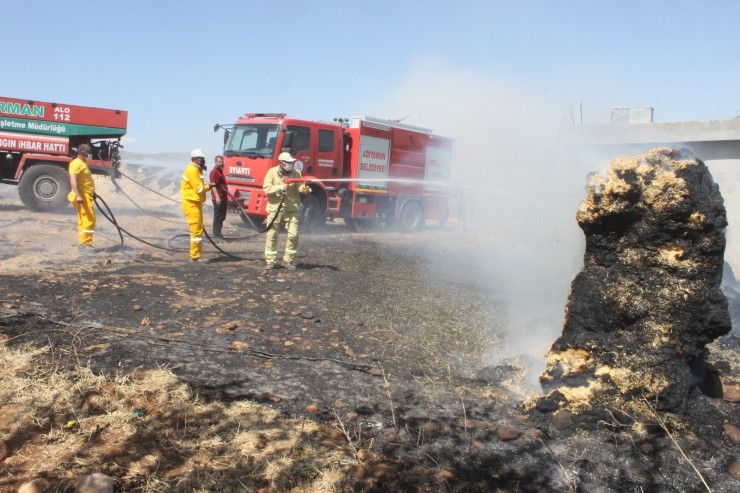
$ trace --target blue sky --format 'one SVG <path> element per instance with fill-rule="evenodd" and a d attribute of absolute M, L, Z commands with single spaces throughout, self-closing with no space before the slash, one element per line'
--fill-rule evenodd
<path fill-rule="evenodd" d="M 737 62 L 740 43 L 740 1 L 541 1 L 331 1 L 327 0 L 266 2 L 240 1 L 74 1 L 0 0 L 4 32 L 0 60 L 4 73 L 0 95 L 129 110 L 129 131 L 126 150 L 134 152 L 179 152 L 202 146 L 210 155 L 218 151 L 222 138 L 212 132 L 214 122 L 228 123 L 244 112 L 283 112 L 306 119 L 329 120 L 337 116 L 366 115 L 399 119 L 460 139 L 474 126 L 493 124 L 497 128 L 536 126 L 540 131 L 556 133 L 569 106 L 583 123 L 608 123 L 612 106 L 654 106 L 656 121 L 729 119 L 740 115 L 740 66 Z"/>

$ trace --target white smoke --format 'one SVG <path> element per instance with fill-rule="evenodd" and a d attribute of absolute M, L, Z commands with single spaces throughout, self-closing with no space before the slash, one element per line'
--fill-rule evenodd
<path fill-rule="evenodd" d="M 413 67 L 391 93 L 381 95 L 367 105 L 389 119 L 409 116 L 403 122 L 433 129 L 434 133 L 455 138 L 457 147 L 452 179 L 460 185 L 466 196 L 470 229 L 488 235 L 489 251 L 479 259 L 491 276 L 491 291 L 496 300 L 501 298 L 501 287 L 505 286 L 504 299 L 507 309 L 506 345 L 494 354 L 493 361 L 518 354 L 529 354 L 535 365 L 544 365 L 544 354 L 562 330 L 570 282 L 582 266 L 584 237 L 575 220 L 576 211 L 586 192 L 591 173 L 604 174 L 610 160 L 620 156 L 594 150 L 590 156 L 581 149 L 570 148 L 558 139 L 563 124 L 580 123 L 580 118 L 562 111 L 565 101 L 557 100 L 556 89 L 531 85 L 528 81 L 500 75 L 495 76 L 471 69 L 461 69 L 441 60 L 428 60 Z M 733 211 L 740 209 L 740 190 L 736 190 L 740 171 L 737 161 L 707 161 L 715 180 L 720 186 L 728 213 L 727 246 L 725 257 L 738 276 L 740 270 L 740 228 L 733 228 Z M 541 371 L 531 367 L 528 377 L 535 379 Z"/>
<path fill-rule="evenodd" d="M 740 227 L 736 227 L 735 221 L 740 219 L 733 215 L 734 211 L 740 210 L 740 187 L 737 186 L 740 181 L 740 160 L 735 160 L 714 160 L 705 162 L 709 169 L 715 182 L 719 185 L 721 193 L 724 199 L 727 212 L 729 225 L 726 232 L 727 244 L 725 254 L 725 259 L 733 268 L 736 274 L 740 276 Z"/>
<path fill-rule="evenodd" d="M 558 142 L 558 133 L 564 117 L 560 101 L 553 101 L 544 89 L 529 86 L 525 81 L 487 76 L 471 70 L 458 70 L 438 61 L 430 61 L 414 68 L 396 90 L 369 106 L 386 112 L 388 119 L 411 115 L 403 122 L 434 129 L 434 133 L 455 138 L 456 146 L 453 179 L 466 194 L 470 234 L 488 238 L 487 251 L 478 258 L 482 268 L 491 273 L 491 296 L 506 303 L 506 331 L 504 347 L 496 349 L 489 364 L 516 355 L 524 356 L 530 365 L 528 377 L 534 382 L 544 368 L 544 355 L 562 330 L 565 306 L 571 281 L 581 267 L 584 244 L 583 234 L 575 221 L 575 213 L 586 192 L 588 174 L 605 168 L 605 159 L 578 157 Z"/>
<path fill-rule="evenodd" d="M 184 170 L 190 162 L 190 156 L 189 152 L 157 152 L 149 153 L 122 151 L 121 156 L 124 163 L 130 165 L 153 168 L 163 168 L 171 170 Z"/>

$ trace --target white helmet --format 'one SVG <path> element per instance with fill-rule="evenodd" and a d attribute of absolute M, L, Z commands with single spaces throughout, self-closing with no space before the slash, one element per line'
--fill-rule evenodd
<path fill-rule="evenodd" d="M 278 156 L 278 161 L 282 161 L 291 163 L 292 162 L 296 161 L 296 159 L 288 152 L 283 152 Z"/>
<path fill-rule="evenodd" d="M 196 149 L 191 152 L 191 158 L 204 158 L 205 160 L 205 155 L 203 151 L 200 149 Z"/>

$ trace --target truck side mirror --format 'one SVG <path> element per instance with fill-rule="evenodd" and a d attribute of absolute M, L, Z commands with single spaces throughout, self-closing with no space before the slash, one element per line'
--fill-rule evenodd
<path fill-rule="evenodd" d="M 296 132 L 290 131 L 286 131 L 285 134 L 283 141 L 282 146 L 283 149 L 288 148 L 292 148 L 292 143 L 295 133 Z"/>

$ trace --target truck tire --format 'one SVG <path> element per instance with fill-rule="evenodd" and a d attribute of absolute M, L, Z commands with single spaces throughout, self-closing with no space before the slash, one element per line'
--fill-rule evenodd
<path fill-rule="evenodd" d="M 324 228 L 326 221 L 326 213 L 319 198 L 315 195 L 307 195 L 302 201 L 300 216 L 300 221 L 304 232 L 309 233 L 315 233 L 319 232 Z"/>
<path fill-rule="evenodd" d="M 420 203 L 415 200 L 408 200 L 403 206 L 399 216 L 398 223 L 401 229 L 407 232 L 419 230 L 425 225 L 424 211 Z"/>
<path fill-rule="evenodd" d="M 68 204 L 67 196 L 71 190 L 68 173 L 62 166 L 47 164 L 36 164 L 30 166 L 22 175 L 19 182 L 19 195 L 23 203 L 29 208 L 36 211 L 48 211 L 59 210 Z"/>

